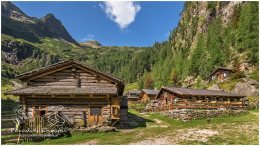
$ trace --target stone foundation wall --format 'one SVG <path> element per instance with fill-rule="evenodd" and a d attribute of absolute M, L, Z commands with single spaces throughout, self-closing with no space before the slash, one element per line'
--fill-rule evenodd
<path fill-rule="evenodd" d="M 161 112 L 161 114 L 168 116 L 174 119 L 180 119 L 185 122 L 194 119 L 210 119 L 214 117 L 229 116 L 242 115 L 247 113 L 249 111 L 245 110 L 188 110 L 183 109 L 181 110 L 173 110 L 165 112 Z"/>

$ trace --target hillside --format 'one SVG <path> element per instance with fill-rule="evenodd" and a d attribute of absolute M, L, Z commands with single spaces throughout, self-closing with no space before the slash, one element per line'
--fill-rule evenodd
<path fill-rule="evenodd" d="M 97 41 L 95 40 L 91 40 L 84 42 L 80 42 L 80 46 L 94 48 L 99 48 L 103 46 Z"/>
<path fill-rule="evenodd" d="M 81 43 L 80 45 L 70 36 L 66 29 L 58 19 L 54 15 L 49 14 L 42 18 L 38 19 L 27 15 L 10 2 L 2 2 L 2 53 L 2 75 L 5 84 L 10 84 L 9 79 L 14 79 L 15 75 L 29 70 L 57 62 L 65 59 L 76 58 L 80 61 L 100 70 L 108 72 L 125 80 L 126 84 L 130 84 L 128 89 L 135 88 L 159 88 L 163 86 L 175 85 L 180 86 L 189 86 L 195 88 L 210 88 L 214 85 L 222 89 L 231 91 L 236 87 L 237 83 L 241 83 L 249 89 L 258 94 L 258 46 L 258 27 L 259 23 L 258 16 L 258 2 L 186 2 L 178 25 L 171 33 L 168 40 L 158 43 L 157 41 L 152 47 L 131 47 L 101 46 L 99 42 L 89 42 L 85 45 Z M 228 81 L 223 83 L 209 84 L 206 81 L 209 74 L 214 68 L 220 66 L 232 68 L 237 72 Z M 244 82 L 249 82 L 245 85 Z"/>
<path fill-rule="evenodd" d="M 227 86 L 235 86 L 239 79 L 243 78 L 249 78 L 258 82 L 258 50 L 259 46 L 258 39 L 259 39 L 258 32 L 259 21 L 258 4 L 257 2 L 186 2 L 178 26 L 171 33 L 167 41 L 154 45 L 159 51 L 151 57 L 157 59 L 152 66 L 152 70 L 147 72 L 143 77 L 144 80 L 138 84 L 142 87 L 149 86 L 157 88 L 168 85 L 188 86 L 188 82 L 192 82 L 192 86 L 195 88 L 207 88 L 212 86 L 206 82 L 208 76 L 214 68 L 221 66 L 233 68 L 236 73 L 227 83 Z M 258 84 L 254 87 L 258 90 Z"/>

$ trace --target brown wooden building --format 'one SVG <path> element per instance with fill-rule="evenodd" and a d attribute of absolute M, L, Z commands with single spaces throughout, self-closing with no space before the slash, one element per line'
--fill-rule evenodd
<path fill-rule="evenodd" d="M 217 68 L 208 76 L 209 80 L 209 82 L 213 80 L 215 80 L 222 81 L 226 78 L 232 73 L 232 69 L 230 69 L 222 67 L 219 67 Z"/>
<path fill-rule="evenodd" d="M 181 109 L 240 109 L 244 108 L 244 99 L 245 95 L 239 95 L 237 94 L 220 91 L 201 89 L 182 88 L 170 87 L 162 87 L 160 91 L 156 97 L 157 100 L 158 98 L 158 110 L 162 110 Z M 153 110 L 157 110 L 155 109 L 150 109 Z"/>
<path fill-rule="evenodd" d="M 27 86 L 19 89 L 8 92 L 5 94 L 12 94 L 20 97 L 20 101 L 27 116 L 33 120 L 35 116 L 42 116 L 54 112 L 52 106 L 61 106 L 60 113 L 59 114 L 63 115 L 72 127 L 86 127 L 99 124 L 112 125 L 114 121 L 120 120 L 120 109 L 121 99 L 124 88 L 124 84 L 121 80 L 106 73 L 98 71 L 72 60 L 68 60 L 38 69 L 19 75 L 18 78 L 22 81 L 27 83 Z"/>
<path fill-rule="evenodd" d="M 139 96 L 139 100 L 140 98 L 141 102 L 146 103 L 152 100 L 155 100 L 155 98 L 159 92 L 159 90 L 144 89 L 142 89 L 140 95 Z"/>
<path fill-rule="evenodd" d="M 140 101 L 139 96 L 141 92 L 140 90 L 131 90 L 127 91 L 126 95 L 128 98 L 128 102 L 131 103 Z"/>

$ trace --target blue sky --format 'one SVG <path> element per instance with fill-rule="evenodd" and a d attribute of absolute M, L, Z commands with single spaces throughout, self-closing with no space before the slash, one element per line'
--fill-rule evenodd
<path fill-rule="evenodd" d="M 12 2 L 29 16 L 40 18 L 49 13 L 53 13 L 63 24 L 75 40 L 79 41 L 94 40 L 99 41 L 102 45 L 115 46 L 150 46 L 154 44 L 155 41 L 160 42 L 168 39 L 169 33 L 172 30 L 176 27 L 180 18 L 179 14 L 181 13 L 184 3 L 185 2 L 127 2 L 125 3 L 95 2 L 37 2 L 29 1 L 31 2 Z"/>

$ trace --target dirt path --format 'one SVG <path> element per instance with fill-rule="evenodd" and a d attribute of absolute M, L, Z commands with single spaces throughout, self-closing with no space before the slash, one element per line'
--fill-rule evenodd
<path fill-rule="evenodd" d="M 97 145 L 98 141 L 96 140 L 90 140 L 90 141 L 74 144 L 77 145 Z"/>
<path fill-rule="evenodd" d="M 203 142 L 207 142 L 209 136 L 218 135 L 219 133 L 219 132 L 215 130 L 203 129 L 197 129 L 193 128 L 191 129 L 179 130 L 174 133 L 178 133 L 177 135 L 170 133 L 164 134 L 153 138 L 149 138 L 144 140 L 133 143 L 130 143 L 130 145 L 168 145 L 179 144 L 180 142 L 185 140 L 188 139 L 192 141 L 195 140 Z"/>
<path fill-rule="evenodd" d="M 149 128 L 159 127 L 164 128 L 168 128 L 170 125 L 167 123 L 158 119 L 153 119 L 154 122 L 155 123 L 147 126 Z"/>

